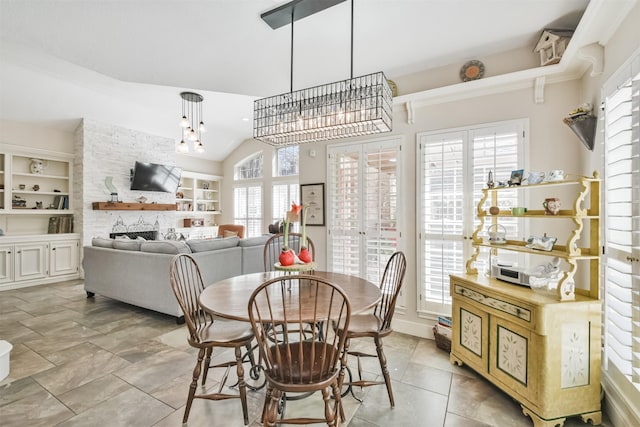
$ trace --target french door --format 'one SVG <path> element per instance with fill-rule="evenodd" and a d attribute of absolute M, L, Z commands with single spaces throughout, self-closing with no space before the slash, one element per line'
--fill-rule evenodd
<path fill-rule="evenodd" d="M 327 226 L 328 270 L 358 276 L 379 284 L 389 257 L 397 250 L 401 249 L 402 231 L 398 222 L 398 211 L 401 206 L 401 192 L 399 187 L 401 166 L 401 138 L 397 137 L 349 145 L 336 145 L 328 148 L 328 203 Z"/>
<path fill-rule="evenodd" d="M 449 275 L 463 273 L 465 261 L 471 256 L 471 236 L 477 224 L 476 209 L 490 171 L 495 180 L 507 181 L 513 170 L 522 169 L 526 120 L 511 121 L 450 130 L 419 133 L 417 137 L 418 149 L 417 169 L 418 181 L 417 185 L 418 275 L 418 310 L 423 313 L 438 314 L 451 314 L 451 299 L 449 291 Z M 519 206 L 518 193 L 507 191 L 501 192 L 501 209 Z M 500 222 L 506 227 L 508 235 L 517 235 L 518 222 L 514 220 Z M 479 271 L 484 272 L 483 259 L 475 263 Z"/>

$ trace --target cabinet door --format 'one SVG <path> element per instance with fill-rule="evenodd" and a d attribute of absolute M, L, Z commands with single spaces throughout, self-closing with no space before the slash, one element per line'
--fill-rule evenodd
<path fill-rule="evenodd" d="M 49 257 L 50 261 L 49 274 L 51 276 L 56 276 L 76 273 L 78 270 L 78 251 L 79 244 L 77 240 L 53 242 L 50 245 L 50 253 Z"/>
<path fill-rule="evenodd" d="M 504 384 L 509 389 L 516 392 L 524 398 L 535 401 L 534 390 L 535 383 L 538 373 L 533 371 L 538 369 L 538 363 L 532 363 L 537 359 L 542 366 L 545 355 L 543 343 L 538 341 L 534 342 L 530 331 L 520 327 L 511 322 L 492 315 L 490 322 L 490 340 L 491 344 L 490 355 L 490 374 Z"/>
<path fill-rule="evenodd" d="M 31 244 L 25 244 L 15 245 L 15 255 L 14 253 L 15 266 L 14 273 L 15 281 L 18 281 L 42 278 L 47 276 L 47 265 L 48 243 L 33 243 Z"/>
<path fill-rule="evenodd" d="M 13 253 L 14 249 L 13 245 L 5 245 L 0 247 L 0 283 L 5 283 L 13 281 Z"/>
<path fill-rule="evenodd" d="M 489 351 L 489 337 L 488 333 L 489 321 L 489 317 L 487 313 L 461 301 L 454 297 L 453 302 L 453 322 L 452 353 L 478 372 L 484 373 L 488 371 Z"/>

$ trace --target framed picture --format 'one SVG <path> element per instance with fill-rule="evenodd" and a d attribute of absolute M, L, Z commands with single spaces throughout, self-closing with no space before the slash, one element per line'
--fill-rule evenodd
<path fill-rule="evenodd" d="M 514 170 L 511 172 L 511 176 L 509 182 L 508 182 L 510 186 L 517 185 L 521 185 L 523 178 L 523 176 L 524 170 L 520 169 L 521 170 Z"/>
<path fill-rule="evenodd" d="M 305 206 L 308 209 L 306 219 L 306 225 L 313 226 L 325 226 L 324 191 L 324 183 L 319 183 L 317 184 L 304 184 L 300 186 L 301 204 Z"/>

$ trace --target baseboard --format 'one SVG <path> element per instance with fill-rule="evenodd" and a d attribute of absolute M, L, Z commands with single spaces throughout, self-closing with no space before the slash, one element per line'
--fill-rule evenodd
<path fill-rule="evenodd" d="M 392 326 L 394 331 L 418 337 L 428 339 L 435 339 L 433 332 L 433 328 L 435 321 L 431 322 L 428 324 L 417 322 L 413 322 L 401 319 L 393 319 Z"/>
<path fill-rule="evenodd" d="M 73 274 L 50 277 L 14 282 L 8 282 L 0 285 L 0 291 L 5 290 L 9 290 L 35 286 L 50 284 L 72 280 L 80 279 L 80 273 L 73 273 Z"/>
<path fill-rule="evenodd" d="M 634 405 L 618 386 L 611 378 L 607 372 L 603 370 L 601 375 L 602 377 L 602 386 L 604 390 L 605 396 L 603 404 L 603 409 L 612 423 L 614 427 L 640 426 L 640 408 L 634 407 Z"/>

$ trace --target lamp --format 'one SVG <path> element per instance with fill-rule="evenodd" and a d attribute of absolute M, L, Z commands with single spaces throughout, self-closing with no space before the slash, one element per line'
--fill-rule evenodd
<path fill-rule="evenodd" d="M 201 140 L 201 134 L 206 131 L 202 117 L 202 102 L 204 98 L 199 94 L 192 92 L 182 92 L 180 95 L 182 99 L 182 117 L 180 121 L 180 126 L 182 130 L 181 140 L 177 148 L 177 152 L 184 153 L 189 153 L 189 145 L 186 140 L 193 142 L 193 148 L 196 152 L 200 153 L 204 152 L 204 147 Z"/>
<path fill-rule="evenodd" d="M 340 3 L 346 0 L 295 0 L 262 14 L 261 18 L 275 29 L 291 22 L 291 81 L 290 92 L 254 101 L 254 115 L 253 134 L 254 138 L 274 146 L 283 146 L 386 132 L 392 131 L 392 92 L 383 71 L 354 78 L 353 73 L 353 0 L 351 0 L 351 79 L 344 80 L 300 90 L 293 91 L 293 25 L 295 21 Z"/>

